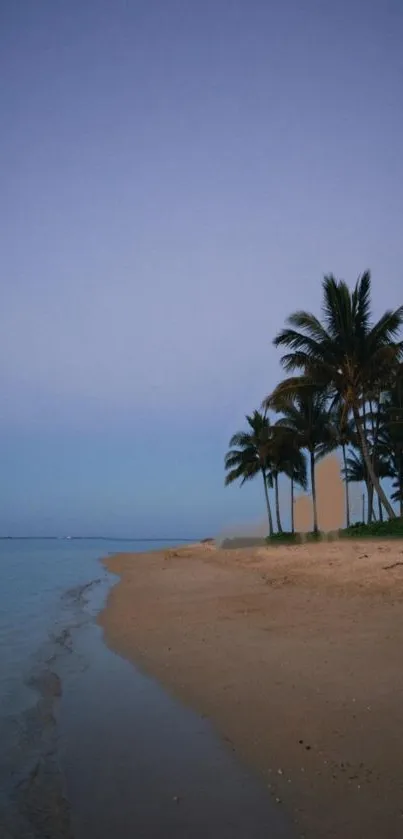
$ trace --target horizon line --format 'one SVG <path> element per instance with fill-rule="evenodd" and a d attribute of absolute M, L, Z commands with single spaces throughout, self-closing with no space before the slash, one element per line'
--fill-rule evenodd
<path fill-rule="evenodd" d="M 124 541 L 139 542 L 157 542 L 178 541 L 182 542 L 195 541 L 200 541 L 200 537 L 147 537 L 143 538 L 139 537 L 120 537 L 95 535 L 89 536 L 52 536 L 48 535 L 32 536 L 22 536 L 0 535 L 0 540 L 52 540 L 63 541 L 86 540 Z"/>

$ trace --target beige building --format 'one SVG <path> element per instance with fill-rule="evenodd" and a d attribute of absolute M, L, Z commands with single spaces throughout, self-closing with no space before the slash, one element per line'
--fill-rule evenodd
<path fill-rule="evenodd" d="M 340 460 L 334 455 L 330 455 L 316 466 L 316 486 L 318 521 L 319 529 L 324 532 L 334 531 L 345 526 L 345 490 L 340 471 Z M 300 532 L 310 532 L 313 528 L 312 498 L 307 493 L 296 498 L 294 506 L 294 515 L 295 531 Z"/>

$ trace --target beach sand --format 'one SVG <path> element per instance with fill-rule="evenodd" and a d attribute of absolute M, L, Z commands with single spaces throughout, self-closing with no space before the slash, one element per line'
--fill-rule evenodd
<path fill-rule="evenodd" d="M 403 836 L 403 678 L 402 655 L 403 602 L 403 542 L 338 542 L 281 547 L 262 547 L 222 550 L 208 544 L 146 554 L 119 555 L 106 561 L 107 567 L 121 578 L 100 618 L 108 645 L 160 681 L 167 690 L 209 719 L 242 760 L 264 777 L 269 793 L 297 824 L 296 836 L 339 839 L 396 839 Z"/>

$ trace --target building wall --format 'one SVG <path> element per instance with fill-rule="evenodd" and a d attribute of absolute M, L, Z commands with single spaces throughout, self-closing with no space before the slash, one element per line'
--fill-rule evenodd
<path fill-rule="evenodd" d="M 325 532 L 336 530 L 345 526 L 345 501 L 344 484 L 341 477 L 339 459 L 334 455 L 330 455 L 316 466 L 316 486 L 318 521 L 319 529 Z M 294 512 L 295 530 L 301 532 L 308 532 L 313 530 L 312 498 L 310 494 L 304 494 L 296 498 L 294 505 Z"/>

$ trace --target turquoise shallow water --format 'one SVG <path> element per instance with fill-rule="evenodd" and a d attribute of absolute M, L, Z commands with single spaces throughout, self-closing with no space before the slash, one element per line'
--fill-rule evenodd
<path fill-rule="evenodd" d="M 99 560 L 110 553 L 161 548 L 161 542 L 126 542 L 110 540 L 0 540 L 1 593 L 0 597 L 0 836 L 10 839 L 107 839 L 115 833 L 121 839 L 198 839 L 206 836 L 223 839 L 286 839 L 293 834 L 261 783 L 235 761 L 232 750 L 221 743 L 207 722 L 171 699 L 159 685 L 107 648 L 95 619 L 117 577 L 110 575 Z"/>

